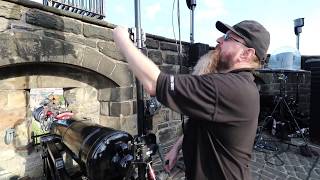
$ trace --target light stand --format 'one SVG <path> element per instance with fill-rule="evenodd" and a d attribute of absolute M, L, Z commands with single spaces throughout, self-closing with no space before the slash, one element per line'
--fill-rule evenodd
<path fill-rule="evenodd" d="M 270 115 L 266 117 L 263 121 L 262 126 L 259 132 L 258 133 L 255 144 L 254 148 L 263 148 L 267 147 L 269 151 L 270 150 L 269 146 L 266 145 L 266 143 L 262 143 L 262 132 L 263 130 L 270 120 L 274 120 L 274 115 L 277 109 L 279 108 L 279 114 L 280 118 L 284 118 L 284 114 L 283 110 L 286 109 L 289 114 L 292 121 L 293 121 L 294 125 L 301 136 L 304 142 L 304 145 L 301 145 L 300 148 L 301 153 L 306 156 L 312 156 L 312 152 L 305 137 L 303 133 L 288 104 L 286 101 L 286 92 L 285 88 L 287 77 L 283 72 L 277 77 L 280 81 L 280 95 L 276 100 L 276 104 L 273 110 Z M 293 144 L 284 142 L 284 143 L 289 145 L 298 146 Z M 274 149 L 275 148 L 271 149 L 274 150 Z"/>
<path fill-rule="evenodd" d="M 186 0 L 187 5 L 190 10 L 191 10 L 190 13 L 190 43 L 193 44 L 194 42 L 194 12 L 196 5 L 196 0 Z"/>
<path fill-rule="evenodd" d="M 152 155 L 154 155 L 157 150 L 156 138 L 154 134 L 148 133 L 149 130 L 152 129 L 152 120 L 151 116 L 147 118 L 144 100 L 144 92 L 142 84 L 136 79 L 137 103 L 137 125 L 138 133 L 134 140 L 134 150 L 135 154 L 134 161 L 131 172 L 137 170 L 138 172 L 136 177 L 132 177 L 135 179 L 144 180 L 148 179 L 155 180 L 155 175 L 153 170 L 151 166 L 152 160 Z M 133 40 L 137 48 L 143 53 L 142 51 L 145 46 L 145 42 L 146 38 L 141 28 L 141 19 L 140 0 L 135 0 L 135 29 L 130 29 L 132 34 L 130 35 L 131 37 L 133 33 Z M 127 178 L 133 175 L 129 173 Z"/>
<path fill-rule="evenodd" d="M 302 32 L 302 28 L 304 25 L 304 18 L 297 18 L 299 19 L 295 19 L 294 22 L 294 30 L 296 37 L 297 35 L 296 42 L 296 46 L 299 51 L 299 49 L 300 33 Z"/>
<path fill-rule="evenodd" d="M 142 84 L 136 78 L 137 104 L 137 126 L 138 134 L 134 137 L 133 148 L 134 156 L 134 160 L 131 165 L 126 177 L 125 180 L 156 180 L 155 172 L 152 167 L 152 156 L 160 152 L 158 144 L 157 145 L 156 135 L 150 132 L 153 128 L 152 127 L 152 118 L 153 116 L 161 106 L 154 96 L 150 98 L 151 99 L 146 100 L 146 106 L 144 100 L 144 92 Z M 145 43 L 146 37 L 141 27 L 141 19 L 140 0 L 135 0 L 135 28 L 129 28 L 130 37 L 133 41 L 137 48 L 144 54 L 144 48 L 146 47 Z M 158 155 L 161 157 L 161 154 Z"/>

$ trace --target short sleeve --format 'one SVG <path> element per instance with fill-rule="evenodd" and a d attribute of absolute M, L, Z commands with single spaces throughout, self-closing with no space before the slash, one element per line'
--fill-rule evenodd
<path fill-rule="evenodd" d="M 217 99 L 217 90 L 215 86 L 213 76 L 207 75 L 198 76 L 192 75 L 170 75 L 162 73 L 161 72 L 157 80 L 156 94 L 158 101 L 166 106 L 171 108 L 176 111 L 184 114 L 190 117 L 195 118 L 202 120 L 212 120 L 215 111 Z"/>

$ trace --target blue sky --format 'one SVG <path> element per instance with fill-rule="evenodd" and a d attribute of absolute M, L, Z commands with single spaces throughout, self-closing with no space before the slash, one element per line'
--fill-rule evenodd
<path fill-rule="evenodd" d="M 215 22 L 219 20 L 228 24 L 232 25 L 245 19 L 257 20 L 267 28 L 271 35 L 271 41 L 268 53 L 276 52 L 280 48 L 285 46 L 296 47 L 296 37 L 294 33 L 293 20 L 297 18 L 305 18 L 305 25 L 300 36 L 300 52 L 304 55 L 320 55 L 320 34 L 320 0 L 197 0 L 197 5 L 195 9 L 195 22 L 194 27 L 195 31 L 194 36 L 195 42 L 205 43 L 215 47 L 217 38 L 223 34 L 215 29 Z M 141 10 L 141 23 L 142 27 L 145 32 L 170 38 L 174 38 L 172 22 L 172 12 L 174 0 L 140 0 Z M 133 27 L 135 22 L 134 13 L 134 0 L 105 0 L 105 21 L 118 25 Z M 181 37 L 183 41 L 190 42 L 190 11 L 187 7 L 185 0 L 180 0 Z M 175 34 L 178 39 L 177 12 L 177 0 L 175 0 L 175 8 L 173 13 Z M 42 0 L 33 0 L 35 1 L 42 2 Z"/>

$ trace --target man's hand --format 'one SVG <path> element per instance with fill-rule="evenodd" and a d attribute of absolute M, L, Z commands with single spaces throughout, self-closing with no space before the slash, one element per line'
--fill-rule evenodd
<path fill-rule="evenodd" d="M 151 95 L 156 95 L 156 85 L 157 79 L 160 73 L 160 69 L 147 57 L 143 54 L 136 48 L 132 42 L 129 37 L 128 29 L 120 26 L 117 26 L 113 31 L 113 37 L 116 44 L 120 51 L 124 56 L 127 60 L 129 66 L 133 73 L 143 85 L 147 93 Z"/>
<path fill-rule="evenodd" d="M 180 136 L 176 143 L 173 146 L 170 151 L 166 154 L 165 159 L 165 171 L 170 172 L 171 170 L 175 165 L 176 164 L 179 152 L 182 146 L 183 139 L 184 135 Z"/>
<path fill-rule="evenodd" d="M 179 151 L 176 147 L 174 147 L 166 154 L 165 159 L 165 171 L 170 172 L 171 170 L 175 165 L 176 164 Z"/>
<path fill-rule="evenodd" d="M 128 30 L 128 28 L 120 26 L 117 26 L 113 31 L 113 37 L 116 44 L 119 45 L 123 44 L 123 42 L 131 41 L 129 37 L 130 36 Z M 121 48 L 120 46 L 119 48 Z"/>

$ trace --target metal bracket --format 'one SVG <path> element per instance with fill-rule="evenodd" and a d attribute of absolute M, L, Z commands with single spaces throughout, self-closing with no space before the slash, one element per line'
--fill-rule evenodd
<path fill-rule="evenodd" d="M 135 27 L 131 28 L 128 29 L 129 35 L 129 37 L 136 47 L 138 47 L 137 44 L 138 46 L 137 39 L 137 32 Z M 146 40 L 146 36 L 143 30 L 141 28 L 141 42 L 142 48 L 145 48 L 146 46 L 145 42 Z"/>
<path fill-rule="evenodd" d="M 15 133 L 15 129 L 14 128 L 10 128 L 6 130 L 5 139 L 4 138 L 5 144 L 9 145 L 12 141 L 13 141 Z"/>

